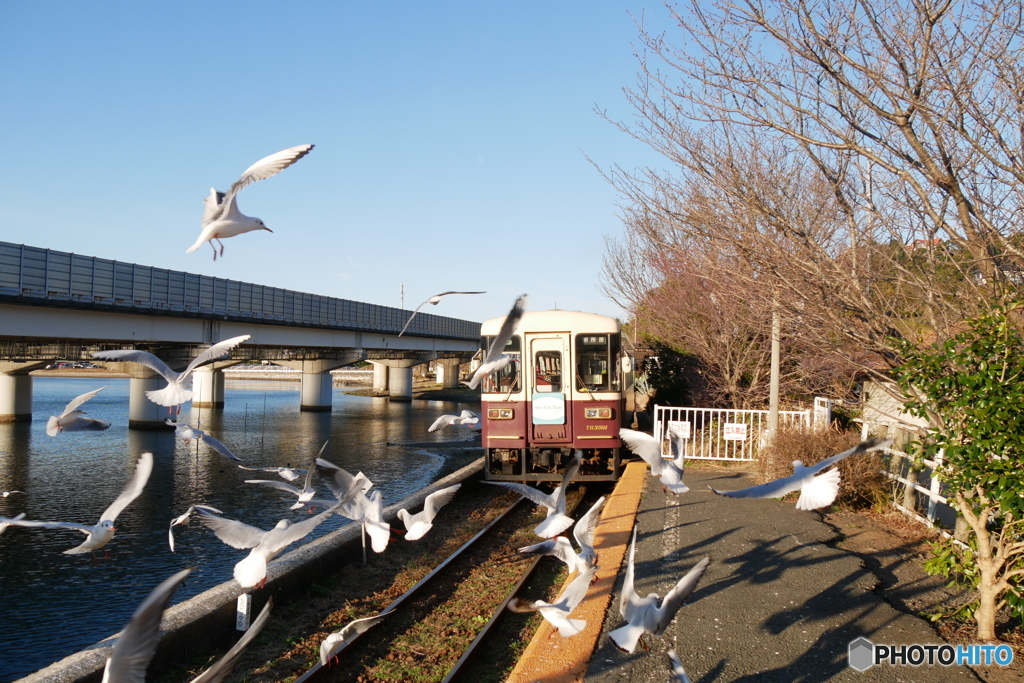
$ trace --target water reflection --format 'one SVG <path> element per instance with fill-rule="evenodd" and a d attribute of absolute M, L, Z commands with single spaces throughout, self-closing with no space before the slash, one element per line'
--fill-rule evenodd
<path fill-rule="evenodd" d="M 171 432 L 128 431 L 128 380 L 35 378 L 32 423 L 0 424 L 0 490 L 23 490 L 28 494 L 0 499 L 0 515 L 12 516 L 24 511 L 29 519 L 93 524 L 124 487 L 143 451 L 154 454 L 154 469 L 145 491 L 117 517 L 117 534 L 108 547 L 111 558 L 63 555 L 64 551 L 80 544 L 85 536 L 73 530 L 10 529 L 0 537 L 0 631 L 0 681 L 22 677 L 121 629 L 134 609 L 156 583 L 181 568 L 197 567 L 175 596 L 176 603 L 231 578 L 232 568 L 247 552 L 229 548 L 199 524 L 178 528 L 175 554 L 167 545 L 167 526 L 171 518 L 197 502 L 223 509 L 226 516 L 267 529 L 283 518 L 299 519 L 307 513 L 288 511 L 295 497 L 242 482 L 253 475 L 200 443 L 186 444 Z M 227 382 L 225 410 L 183 408 L 177 421 L 208 430 L 250 466 L 307 466 L 325 441 L 331 441 L 324 456 L 348 470 L 365 472 L 390 502 L 429 482 L 440 465 L 438 458 L 387 444 L 452 440 L 452 434 L 426 432 L 438 414 L 475 406 L 443 402 L 392 403 L 385 399 L 348 396 L 335 391 L 333 413 L 300 412 L 297 382 Z M 110 421 L 113 426 L 102 432 L 64 433 L 52 438 L 45 435 L 46 417 L 59 414 L 70 398 L 104 385 L 108 386 L 85 406 L 89 416 Z M 346 522 L 332 517 L 308 538 L 320 537 Z"/>

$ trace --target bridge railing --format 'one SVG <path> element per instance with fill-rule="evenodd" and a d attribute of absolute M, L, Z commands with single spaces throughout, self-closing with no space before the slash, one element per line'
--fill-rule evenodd
<path fill-rule="evenodd" d="M 5 242 L 0 242 L 0 299 L 43 299 L 58 305 L 66 304 L 84 307 L 119 308 L 142 313 L 157 312 L 308 326 L 398 333 L 412 313 L 402 309 L 202 275 Z M 422 313 L 416 316 L 406 334 L 473 340 L 479 339 L 480 323 Z"/>

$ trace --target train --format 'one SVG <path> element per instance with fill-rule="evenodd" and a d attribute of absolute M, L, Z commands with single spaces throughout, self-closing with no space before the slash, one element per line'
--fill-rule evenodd
<path fill-rule="evenodd" d="M 484 478 L 495 481 L 560 481 L 574 451 L 582 450 L 581 465 L 575 481 L 617 481 L 621 474 L 622 445 L 618 429 L 631 423 L 634 360 L 631 345 L 616 318 L 584 312 L 552 310 L 524 312 L 503 352 L 513 360 L 481 380 L 481 430 L 485 459 Z M 481 323 L 481 352 L 484 356 L 506 318 L 500 316 Z"/>

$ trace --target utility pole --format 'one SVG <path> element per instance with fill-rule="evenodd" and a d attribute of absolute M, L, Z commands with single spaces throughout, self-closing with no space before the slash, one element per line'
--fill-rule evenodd
<path fill-rule="evenodd" d="M 778 429 L 780 370 L 781 322 L 777 302 L 773 302 L 771 341 L 770 379 L 769 413 L 768 424 L 770 439 L 774 439 Z"/>
<path fill-rule="evenodd" d="M 400 309 L 404 310 L 404 284 L 401 284 L 400 287 Z"/>

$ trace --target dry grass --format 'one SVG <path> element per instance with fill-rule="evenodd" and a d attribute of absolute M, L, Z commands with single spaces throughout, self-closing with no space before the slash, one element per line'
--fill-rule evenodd
<path fill-rule="evenodd" d="M 786 430 L 780 429 L 772 444 L 761 451 L 759 462 L 759 473 L 762 481 L 769 481 L 793 474 L 792 462 L 797 459 L 809 466 L 859 443 L 859 435 L 855 432 L 842 432 L 832 429 L 821 431 Z M 846 458 L 838 463 L 842 482 L 835 504 L 849 509 L 880 508 L 886 504 L 890 495 L 890 487 L 887 479 L 880 471 L 885 468 L 877 451 Z"/>

